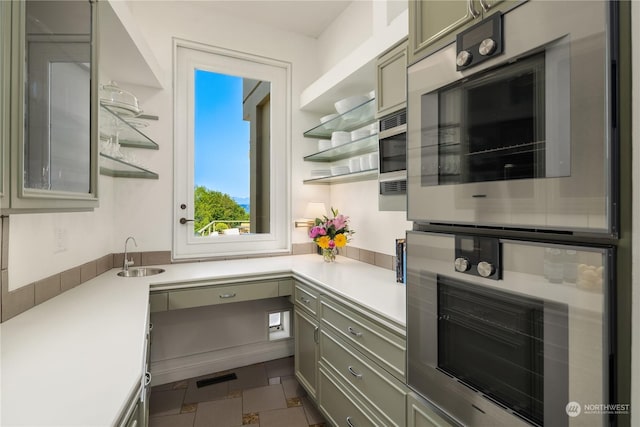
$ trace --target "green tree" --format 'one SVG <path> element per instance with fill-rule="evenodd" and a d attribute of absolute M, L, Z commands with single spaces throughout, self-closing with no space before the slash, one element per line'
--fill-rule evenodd
<path fill-rule="evenodd" d="M 240 226 L 241 221 L 249 221 L 249 215 L 243 207 L 239 205 L 227 194 L 216 191 L 210 190 L 203 186 L 196 186 L 194 192 L 194 208 L 195 206 L 194 230 L 199 230 L 214 220 L 238 220 L 238 222 L 230 223 L 229 226 L 234 227 Z"/>

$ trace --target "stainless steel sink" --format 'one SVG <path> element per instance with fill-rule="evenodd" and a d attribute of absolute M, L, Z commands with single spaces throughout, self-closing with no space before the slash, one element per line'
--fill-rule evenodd
<path fill-rule="evenodd" d="M 162 273 L 166 270 L 161 268 L 145 267 L 138 267 L 136 268 L 130 268 L 127 270 L 123 270 L 117 273 L 118 276 L 123 277 L 141 277 L 150 276 Z"/>

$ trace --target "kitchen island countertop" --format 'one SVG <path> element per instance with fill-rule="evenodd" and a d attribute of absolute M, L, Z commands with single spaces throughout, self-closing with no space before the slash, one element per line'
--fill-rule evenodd
<path fill-rule="evenodd" d="M 89 281 L 25 312 L 0 325 L 1 364 L 0 369 L 0 426 L 113 426 L 143 377 L 144 342 L 147 326 L 149 290 L 173 289 L 218 282 L 222 283 L 266 277 L 294 277 L 320 286 L 335 294 L 353 301 L 385 318 L 400 329 L 405 327 L 405 287 L 395 282 L 395 272 L 340 256 L 336 263 L 328 264 L 318 255 L 298 255 L 205 262 L 179 263 L 161 266 L 166 272 L 155 276 L 136 278 L 123 278 L 116 275 L 119 270 L 112 269 Z"/>

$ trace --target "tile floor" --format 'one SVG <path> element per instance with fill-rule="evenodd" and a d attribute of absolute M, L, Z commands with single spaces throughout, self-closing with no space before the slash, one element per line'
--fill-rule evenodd
<path fill-rule="evenodd" d="M 149 427 L 238 427 L 243 426 L 266 427 L 325 427 L 325 421 L 294 376 L 294 367 L 293 356 L 275 360 L 158 386 L 151 388 Z M 216 377 L 234 372 L 238 378 L 198 388 L 196 382 L 201 379 Z"/>

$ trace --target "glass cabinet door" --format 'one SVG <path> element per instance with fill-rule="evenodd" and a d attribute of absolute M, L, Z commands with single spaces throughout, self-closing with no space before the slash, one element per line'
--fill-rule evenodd
<path fill-rule="evenodd" d="M 12 79 L 12 102 L 11 139 L 14 146 L 12 161 L 11 209 L 50 209 L 73 210 L 97 207 L 97 127 L 96 76 L 94 40 L 95 7 L 92 1 L 51 0 L 47 1 L 26 0 L 12 3 L 12 75 L 21 76 L 23 81 Z"/>

